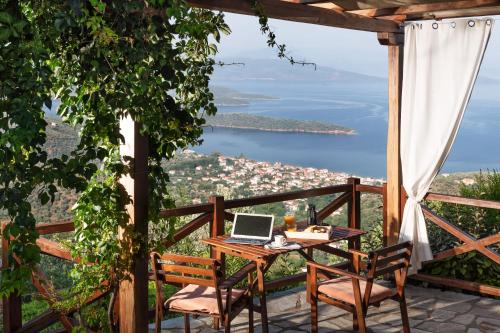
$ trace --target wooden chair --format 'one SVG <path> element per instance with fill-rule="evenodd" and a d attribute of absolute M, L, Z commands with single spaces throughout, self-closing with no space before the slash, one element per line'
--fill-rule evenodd
<path fill-rule="evenodd" d="M 316 333 L 318 329 L 318 320 L 317 300 L 336 306 L 353 313 L 353 329 L 362 333 L 366 332 L 365 319 L 369 305 L 379 306 L 382 301 L 390 298 L 399 301 L 403 325 L 403 331 L 406 333 L 410 332 L 404 289 L 412 250 L 412 242 L 406 242 L 367 253 L 352 250 L 348 252 L 352 254 L 351 270 L 349 271 L 312 262 L 307 262 L 307 267 L 308 299 L 311 305 L 311 332 Z M 375 277 L 394 273 L 396 285 L 394 289 L 389 288 L 373 282 Z M 322 281 L 318 280 L 318 276 L 327 276 L 329 280 Z M 332 275 L 340 275 L 340 278 L 331 279 Z M 367 272 L 361 275 L 361 268 Z M 369 260 L 363 262 L 362 257 Z"/>
<path fill-rule="evenodd" d="M 244 308 L 248 308 L 249 316 L 249 332 L 253 332 L 253 305 L 251 288 L 241 289 L 232 289 L 236 284 L 247 278 L 250 286 L 254 283 L 252 274 L 256 268 L 253 263 L 247 265 L 231 277 L 224 280 L 220 261 L 215 259 L 169 254 L 160 255 L 154 251 L 151 255 L 152 271 L 156 286 L 156 311 L 155 320 L 157 333 L 161 331 L 161 320 L 167 312 L 178 312 L 184 314 L 185 332 L 190 332 L 189 315 L 208 315 L 214 317 L 214 323 L 221 322 L 225 328 L 225 332 L 230 332 L 230 323 Z M 163 288 L 164 284 L 168 284 L 181 287 L 179 291 L 166 300 L 164 298 Z"/>

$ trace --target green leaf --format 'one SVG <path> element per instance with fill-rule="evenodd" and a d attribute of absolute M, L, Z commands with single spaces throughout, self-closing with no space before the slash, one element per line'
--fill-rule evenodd
<path fill-rule="evenodd" d="M 11 34 L 10 30 L 6 28 L 0 28 L 0 42 L 2 41 L 6 41 L 10 38 Z"/>
<path fill-rule="evenodd" d="M 50 199 L 50 197 L 46 192 L 42 192 L 41 194 L 40 192 L 39 198 L 42 205 L 44 205 L 48 203 Z"/>
<path fill-rule="evenodd" d="M 5 12 L 0 12 L 0 23 L 2 23 L 10 25 L 12 23 L 13 19 L 11 15 L 9 13 Z"/>

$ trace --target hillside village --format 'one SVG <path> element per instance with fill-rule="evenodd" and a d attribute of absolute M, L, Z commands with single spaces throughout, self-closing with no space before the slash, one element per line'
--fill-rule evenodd
<path fill-rule="evenodd" d="M 309 167 L 301 167 L 280 163 L 255 161 L 242 156 L 238 157 L 230 157 L 217 154 L 203 155 L 190 150 L 187 150 L 180 154 L 171 162 L 167 164 L 173 189 L 179 186 L 188 185 L 191 194 L 190 199 L 193 204 L 204 202 L 210 194 L 219 194 L 228 193 L 233 197 L 253 196 L 281 192 L 320 187 L 339 184 L 345 184 L 350 175 L 342 172 L 334 172 L 327 169 L 320 169 Z M 306 200 L 296 200 L 285 203 L 286 210 L 296 211 L 301 203 Z M 365 184 L 381 184 L 384 180 L 368 177 L 361 180 Z"/>

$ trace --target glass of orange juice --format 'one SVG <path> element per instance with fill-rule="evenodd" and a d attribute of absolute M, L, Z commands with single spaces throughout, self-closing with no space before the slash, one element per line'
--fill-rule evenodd
<path fill-rule="evenodd" d="M 296 220 L 295 216 L 286 214 L 284 217 L 284 221 L 286 226 L 287 231 L 294 232 L 297 230 L 296 224 Z"/>

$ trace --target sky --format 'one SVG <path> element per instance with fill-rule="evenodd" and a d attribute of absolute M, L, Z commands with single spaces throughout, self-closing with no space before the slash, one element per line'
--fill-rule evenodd
<path fill-rule="evenodd" d="M 314 62 L 319 65 L 329 66 L 334 68 L 383 77 L 387 77 L 387 47 L 379 45 L 375 33 L 357 31 L 279 20 L 270 20 L 270 25 L 277 36 L 277 42 L 286 44 L 289 54 L 298 60 L 304 60 Z M 231 35 L 222 38 L 219 48 L 219 56 L 227 60 L 242 58 L 271 58 L 276 57 L 276 51 L 267 47 L 266 40 L 259 30 L 260 27 L 256 17 L 227 13 L 226 21 L 232 30 Z M 489 44 L 482 65 L 481 74 L 488 77 L 500 79 L 500 16 L 496 16 L 497 21 L 493 29 Z"/>

